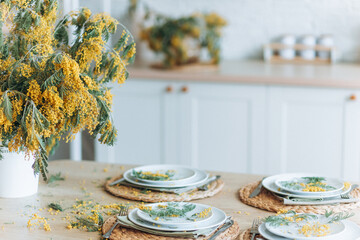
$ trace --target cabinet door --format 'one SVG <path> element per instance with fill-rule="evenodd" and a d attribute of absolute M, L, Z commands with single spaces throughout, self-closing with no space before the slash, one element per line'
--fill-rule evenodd
<path fill-rule="evenodd" d="M 113 117 L 115 125 L 118 130 L 118 134 L 117 141 L 113 147 L 104 146 L 98 143 L 96 145 L 96 161 L 129 164 L 149 164 L 164 163 L 167 154 L 166 149 L 172 149 L 166 144 L 171 144 L 168 134 L 172 134 L 165 129 L 171 128 L 172 120 L 167 118 L 167 114 L 171 115 L 174 108 L 170 106 L 174 97 L 171 93 L 166 91 L 168 84 L 164 82 L 148 80 L 138 80 L 130 79 L 120 87 L 116 87 L 112 90 L 113 96 Z"/>
<path fill-rule="evenodd" d="M 311 88 L 269 87 L 269 112 L 267 152 L 268 159 L 267 164 L 268 173 L 271 174 L 281 172 L 309 172 L 337 177 L 344 177 L 347 179 L 357 179 L 359 175 L 359 126 L 360 122 L 359 113 L 359 103 L 350 99 L 350 97 L 355 91 L 348 90 Z"/>
<path fill-rule="evenodd" d="M 266 170 L 264 169 L 265 119 L 265 99 L 266 91 L 264 86 L 251 86 L 226 84 L 196 83 L 188 85 L 184 84 L 187 91 L 179 92 L 179 100 L 181 109 L 179 118 L 180 124 L 178 135 L 181 140 L 179 155 L 179 161 L 184 164 L 211 170 L 238 172 L 262 173 Z"/>

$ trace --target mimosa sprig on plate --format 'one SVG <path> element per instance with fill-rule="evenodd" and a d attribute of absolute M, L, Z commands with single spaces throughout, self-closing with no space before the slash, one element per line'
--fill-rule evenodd
<path fill-rule="evenodd" d="M 329 223 L 331 223 L 341 221 L 349 218 L 355 215 L 354 213 L 346 212 L 341 212 L 335 213 L 332 211 L 326 211 L 325 216 L 327 218 L 329 218 Z"/>
<path fill-rule="evenodd" d="M 163 173 L 159 172 L 153 172 L 147 171 L 149 172 L 137 171 L 133 170 L 132 173 L 135 178 L 148 180 L 159 181 L 167 181 L 171 179 L 175 174 L 175 171 L 169 170 Z"/>
<path fill-rule="evenodd" d="M 141 210 L 147 213 L 152 217 L 158 218 L 162 218 L 164 219 L 172 217 L 185 217 L 187 213 L 195 209 L 196 206 L 193 204 L 186 204 L 180 207 L 178 203 L 169 203 L 166 205 L 157 205 L 158 209 L 146 208 L 148 209 L 143 209 Z"/>
<path fill-rule="evenodd" d="M 313 214 L 300 213 L 302 214 L 296 212 L 292 210 L 289 211 L 282 211 L 280 212 L 276 215 L 267 217 L 264 221 L 265 223 L 269 223 L 271 226 L 275 226 L 288 225 L 291 223 L 297 222 L 305 220 L 317 219 L 317 216 Z"/>
<path fill-rule="evenodd" d="M 345 230 L 345 226 L 341 221 L 349 218 L 355 214 L 351 213 L 347 213 L 343 212 L 335 213 L 333 211 L 327 212 L 323 215 L 314 214 L 306 213 L 298 213 L 292 210 L 288 211 L 281 211 L 276 215 L 265 218 L 264 222 L 267 229 L 274 234 L 285 237 L 289 238 L 302 239 L 310 237 L 318 239 L 320 237 L 337 234 Z"/>
<path fill-rule="evenodd" d="M 304 192 L 323 192 L 333 190 L 337 189 L 336 188 L 324 182 L 326 179 L 323 177 L 302 177 L 300 181 L 297 180 L 283 181 L 280 182 L 282 186 L 293 190 L 300 190 Z"/>
<path fill-rule="evenodd" d="M 263 222 L 268 223 L 272 226 L 275 226 L 288 225 L 292 223 L 303 221 L 316 220 L 318 217 L 318 215 L 306 213 L 298 213 L 292 210 L 288 210 L 290 211 L 281 211 L 276 215 L 265 218 Z M 326 211 L 324 215 L 328 220 L 327 223 L 332 223 L 344 220 L 354 216 L 354 213 L 345 212 L 341 212 L 335 213 L 332 211 Z"/>
<path fill-rule="evenodd" d="M 140 209 L 144 212 L 150 215 L 150 217 L 156 220 L 162 219 L 167 220 L 173 218 L 184 218 L 189 221 L 195 221 L 202 218 L 204 219 L 210 216 L 211 214 L 211 208 L 207 208 L 197 212 L 193 213 L 194 214 L 189 213 L 192 211 L 196 208 L 196 204 L 186 204 L 182 205 L 178 203 L 172 202 L 170 202 L 170 203 L 162 205 L 162 204 L 157 205 L 155 210 L 153 207 L 149 208 Z M 192 215 L 190 217 L 188 213 Z"/>

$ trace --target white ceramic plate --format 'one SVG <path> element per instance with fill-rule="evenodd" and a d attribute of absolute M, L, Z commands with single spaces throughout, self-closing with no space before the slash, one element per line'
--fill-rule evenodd
<path fill-rule="evenodd" d="M 274 234 L 267 230 L 265 226 L 265 223 L 264 223 L 259 226 L 258 230 L 261 235 L 262 236 L 267 239 L 270 240 L 290 240 L 287 238 L 281 237 Z"/>
<path fill-rule="evenodd" d="M 172 217 L 162 218 L 160 217 L 157 221 L 155 216 L 152 216 L 148 213 L 142 210 L 138 210 L 137 213 L 140 218 L 144 220 L 152 223 L 159 224 L 166 226 L 183 226 L 192 225 L 195 223 L 202 223 L 206 221 L 209 221 L 213 215 L 211 209 L 207 216 L 202 218 L 194 216 L 194 215 L 212 207 L 207 205 L 201 204 L 192 203 L 184 202 L 174 202 L 166 203 L 167 202 L 163 203 L 147 204 L 146 206 L 151 206 L 153 211 L 154 210 L 160 210 L 159 205 L 164 206 L 166 206 L 170 204 L 174 204 L 178 205 L 173 207 L 180 208 L 181 208 L 187 205 L 193 205 L 196 207 L 191 211 L 187 212 L 185 216 L 181 217 Z"/>
<path fill-rule="evenodd" d="M 195 222 L 187 226 L 169 226 L 158 224 L 152 223 L 142 219 L 137 215 L 138 208 L 135 209 L 130 212 L 128 216 L 129 220 L 135 224 L 146 228 L 163 231 L 193 231 L 203 229 L 216 227 L 224 223 L 225 222 L 227 217 L 225 213 L 221 210 L 217 208 L 213 207 L 212 206 L 212 210 L 213 216 L 207 221 L 199 222 Z"/>
<path fill-rule="evenodd" d="M 155 185 L 165 185 L 181 183 L 188 181 L 194 178 L 195 178 L 196 173 L 193 169 L 177 165 L 166 165 L 162 164 L 164 165 L 148 165 L 135 168 L 128 170 L 130 172 L 132 177 L 141 182 L 148 183 Z M 145 172 L 160 173 L 164 174 L 168 171 L 174 171 L 174 175 L 168 180 L 158 180 L 160 181 L 138 178 L 133 175 L 133 170 L 138 172 L 140 171 Z"/>
<path fill-rule="evenodd" d="M 324 198 L 328 198 L 337 197 L 341 194 L 345 194 L 349 192 L 351 188 L 345 189 L 344 188 L 341 192 L 337 193 L 330 194 L 326 193 L 321 193 L 314 195 L 306 195 L 306 196 L 287 192 L 280 189 L 276 186 L 275 182 L 278 178 L 283 177 L 288 175 L 290 174 L 281 174 L 277 175 L 274 175 L 263 179 L 262 184 L 264 188 L 274 193 L 284 196 L 300 198 L 304 198 L 304 197 L 313 199 Z M 297 173 L 303 175 L 307 173 Z"/>
<path fill-rule="evenodd" d="M 359 240 L 360 238 L 360 227 L 355 223 L 351 221 L 347 220 L 343 221 L 346 230 L 338 235 L 326 237 L 322 237 L 321 240 Z M 293 239 L 281 237 L 271 233 L 271 232 L 267 230 L 264 223 L 259 226 L 259 233 L 265 238 L 269 240 L 293 240 Z M 313 238 L 307 238 L 307 240 L 311 240 Z"/>
<path fill-rule="evenodd" d="M 129 182 L 136 185 L 140 186 L 156 188 L 177 188 L 199 185 L 207 180 L 209 176 L 209 174 L 202 170 L 194 169 L 195 173 L 195 177 L 182 183 L 168 184 L 161 185 L 156 185 L 148 183 L 144 183 L 139 181 L 135 178 L 131 176 L 131 171 L 128 171 L 124 173 L 124 179 Z"/>
<path fill-rule="evenodd" d="M 310 175 L 298 175 L 297 173 L 295 177 L 294 174 L 288 174 L 275 180 L 275 185 L 280 188 L 291 193 L 302 195 L 318 195 L 319 193 L 326 194 L 339 194 L 342 190 L 344 188 L 344 184 L 343 181 L 333 178 L 324 177 L 322 178 L 326 179 L 322 182 L 326 184 L 326 186 L 330 186 L 334 187 L 334 189 L 326 191 L 327 192 L 305 192 L 300 189 L 294 189 L 288 186 L 284 185 L 284 182 L 295 183 L 302 183 L 306 184 L 308 182 L 303 178 L 310 177 L 315 177 L 315 176 L 314 174 Z M 303 188 L 300 185 L 299 188 Z M 317 177 L 321 177 L 323 176 L 316 176 Z"/>
<path fill-rule="evenodd" d="M 265 223 L 265 226 L 268 231 L 278 236 L 291 239 L 302 240 L 306 240 L 310 239 L 315 240 L 323 240 L 329 237 L 333 237 L 337 236 L 343 232 L 344 232 L 345 228 L 344 222 L 328 223 L 329 219 L 327 218 L 323 215 L 319 215 L 313 214 L 317 216 L 317 219 L 305 220 L 297 222 L 294 222 L 287 225 L 273 226 L 268 223 Z M 307 237 L 303 234 L 299 233 L 299 229 L 300 229 L 306 224 L 316 224 L 314 223 L 324 224 L 328 224 L 329 228 L 330 226 L 329 233 L 325 236 L 319 237 L 315 236 Z"/>

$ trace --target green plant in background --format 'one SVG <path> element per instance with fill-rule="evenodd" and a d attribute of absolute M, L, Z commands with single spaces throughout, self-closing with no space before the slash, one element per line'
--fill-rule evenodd
<path fill-rule="evenodd" d="M 202 46 L 207 47 L 210 56 L 214 63 L 218 64 L 220 60 L 220 49 L 221 29 L 228 24 L 226 22 L 222 17 L 214 13 L 209 13 L 211 14 L 204 14 L 204 16 L 206 27 L 204 40 L 202 42 Z"/>
<path fill-rule="evenodd" d="M 215 13 L 205 14 L 195 14 L 186 17 L 174 18 L 153 13 L 149 11 L 146 15 L 144 25 L 150 21 L 152 23 L 150 27 L 143 27 L 140 35 L 141 39 L 147 42 L 149 47 L 156 53 L 160 53 L 164 54 L 163 66 L 169 68 L 190 63 L 199 61 L 199 56 L 188 56 L 189 44 L 189 40 L 193 42 L 199 50 L 203 47 L 207 48 L 213 64 L 218 64 L 220 60 L 220 49 L 221 29 L 226 25 L 226 21 L 221 17 Z"/>
<path fill-rule="evenodd" d="M 135 13 L 138 7 L 138 0 L 129 0 L 128 13 L 130 17 L 133 17 L 134 13 Z"/>

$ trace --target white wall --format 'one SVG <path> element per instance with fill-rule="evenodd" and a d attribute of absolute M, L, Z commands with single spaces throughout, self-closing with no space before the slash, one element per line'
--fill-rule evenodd
<path fill-rule="evenodd" d="M 278 36 L 285 33 L 304 34 L 317 34 L 330 33 L 334 35 L 338 48 L 341 51 L 340 60 L 345 61 L 360 61 L 360 0 L 141 0 L 152 8 L 160 12 L 174 16 L 178 16 L 191 13 L 195 11 L 215 11 L 226 17 L 230 25 L 225 29 L 223 43 L 223 59 L 255 59 L 262 57 L 261 46 Z M 112 6 L 112 16 L 119 18 L 124 15 L 127 5 L 128 0 L 111 0 Z M 91 9 L 101 13 L 101 0 L 80 0 L 80 6 L 87 6 Z"/>

